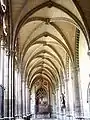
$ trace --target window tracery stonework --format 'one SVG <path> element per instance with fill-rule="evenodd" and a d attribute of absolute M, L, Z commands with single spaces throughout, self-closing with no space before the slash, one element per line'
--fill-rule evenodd
<path fill-rule="evenodd" d="M 48 91 L 48 82 L 45 80 L 41 81 L 43 80 L 38 80 L 35 82 L 36 90 L 42 86 L 43 87 Z"/>

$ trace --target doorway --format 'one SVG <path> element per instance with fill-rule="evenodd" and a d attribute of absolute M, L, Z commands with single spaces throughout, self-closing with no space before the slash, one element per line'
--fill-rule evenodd
<path fill-rule="evenodd" d="M 48 106 L 49 104 L 48 99 L 48 95 L 47 91 L 43 88 L 39 88 L 36 93 L 36 108 L 35 106 L 36 110 L 36 114 L 43 114 L 48 113 Z"/>

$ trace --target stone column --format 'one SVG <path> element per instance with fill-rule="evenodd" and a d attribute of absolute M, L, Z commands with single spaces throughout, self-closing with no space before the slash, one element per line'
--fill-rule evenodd
<path fill-rule="evenodd" d="M 68 82 L 70 80 L 66 79 L 65 80 L 65 100 L 66 110 L 66 114 L 68 115 L 70 110 L 69 103 L 70 105 L 69 100 L 69 95 Z"/>
<path fill-rule="evenodd" d="M 56 111 L 57 119 L 59 116 L 59 99 L 58 92 L 59 88 L 57 86 L 56 91 Z"/>
<path fill-rule="evenodd" d="M 52 116 L 54 112 L 54 93 L 52 93 Z"/>
<path fill-rule="evenodd" d="M 30 114 L 30 102 L 29 99 L 30 101 L 29 94 L 29 90 L 27 85 L 26 90 L 26 111 L 27 115 Z"/>
<path fill-rule="evenodd" d="M 54 113 L 56 117 L 56 106 L 57 108 L 56 103 L 57 103 L 56 98 L 56 91 L 54 94 Z"/>
<path fill-rule="evenodd" d="M 19 94 L 18 87 L 18 72 L 19 71 L 15 70 L 15 91 L 16 89 L 15 94 L 15 108 L 16 112 L 15 110 L 15 116 L 18 116 L 18 92 Z"/>
<path fill-rule="evenodd" d="M 4 38 L 2 36 L 1 41 L 1 54 L 0 67 L 1 68 L 0 73 L 0 80 L 1 78 L 0 83 L 2 87 L 3 89 L 4 87 L 4 54 L 5 56 L 4 52 L 5 54 L 4 49 L 5 51 L 4 46 L 5 48 L 4 43 L 4 39 L 3 41 Z M 3 119 L 4 115 L 4 95 L 2 95 L 2 103 L 1 116 L 0 117 L 2 117 Z"/>
<path fill-rule="evenodd" d="M 62 87 L 61 82 L 59 85 L 58 95 L 58 99 L 59 109 L 59 118 L 61 118 L 61 112 L 62 114 L 61 107 L 61 99 Z"/>
<path fill-rule="evenodd" d="M 81 116 L 81 108 L 80 99 L 79 86 L 79 81 L 78 83 L 79 77 L 79 69 L 74 68 L 73 73 L 72 71 L 73 77 L 73 94 L 74 100 L 74 104 L 73 108 L 74 106 L 74 111 L 75 117 L 77 117 Z"/>
<path fill-rule="evenodd" d="M 34 86 L 34 99 L 33 97 L 34 101 L 34 114 L 35 114 L 34 118 L 38 117 L 36 115 L 36 86 Z"/>
<path fill-rule="evenodd" d="M 87 102 L 89 105 L 89 114 L 90 112 L 90 81 L 89 83 L 87 93 Z M 90 50 L 88 50 L 87 55 L 88 53 L 89 61 L 90 59 Z M 90 79 L 90 75 L 89 73 L 89 77 Z"/>
<path fill-rule="evenodd" d="M 27 84 L 26 85 L 26 114 L 29 115 L 30 113 L 30 102 L 29 99 L 30 101 L 29 94 L 29 90 Z"/>
<path fill-rule="evenodd" d="M 15 87 L 15 52 L 13 51 L 11 51 L 12 56 L 11 59 L 11 65 L 12 63 L 11 67 L 12 75 L 11 74 L 12 78 L 11 81 L 12 79 L 11 84 L 11 102 L 12 108 L 11 106 L 12 109 L 11 114 L 12 112 L 12 117 L 16 118 L 15 117 L 15 110 L 16 112 L 15 107 L 15 90 L 16 92 Z"/>
<path fill-rule="evenodd" d="M 18 82 L 17 80 L 18 83 L 17 88 L 18 86 L 17 92 L 18 92 L 17 97 L 17 101 L 18 107 L 17 105 L 18 109 L 18 116 L 21 117 L 22 115 L 21 104 L 22 106 L 21 101 L 21 88 L 22 90 L 21 85 L 21 75 L 19 69 L 18 70 L 18 77 L 17 75 L 18 79 L 17 77 Z"/>
<path fill-rule="evenodd" d="M 28 115 L 28 92 L 27 89 L 28 91 L 27 84 L 26 82 L 26 115 Z"/>
<path fill-rule="evenodd" d="M 12 114 L 12 81 L 11 83 L 12 79 L 12 62 L 11 58 L 12 59 L 10 54 L 9 63 L 9 74 L 8 87 L 8 99 L 7 103 L 8 101 L 7 105 L 8 103 L 7 110 L 8 114 L 7 112 L 9 118 L 9 115 L 11 118 Z"/>
<path fill-rule="evenodd" d="M 26 96 L 25 91 L 26 93 L 25 88 L 25 84 L 23 80 L 22 82 L 22 94 L 23 106 L 23 116 L 25 116 L 26 110 L 26 108 L 25 103 L 26 105 L 25 101 L 26 103 L 25 98 L 26 100 L 25 94 Z"/>
<path fill-rule="evenodd" d="M 24 106 L 25 111 L 25 117 L 26 115 L 26 80 L 24 83 L 24 97 L 25 103 L 24 101 L 25 107 Z"/>
<path fill-rule="evenodd" d="M 31 115 L 31 90 L 29 90 L 29 105 L 30 111 L 29 111 Z"/>
<path fill-rule="evenodd" d="M 9 56 L 6 56 L 6 53 L 4 54 L 4 58 L 5 60 L 4 60 L 4 88 L 6 89 L 4 90 L 4 115 L 5 117 L 9 117 L 9 108 L 8 105 L 9 105 L 9 94 L 8 94 L 9 93 Z M 8 108 L 8 109 L 7 109 Z"/>
<path fill-rule="evenodd" d="M 65 85 L 65 100 L 66 110 L 66 114 L 71 114 L 68 112 L 70 112 L 69 99 L 69 91 L 68 87 L 69 75 L 69 57 L 67 53 L 66 56 L 66 72 Z"/>
<path fill-rule="evenodd" d="M 23 118 L 23 84 L 22 86 L 23 82 L 21 78 L 21 114 Z"/>
<path fill-rule="evenodd" d="M 17 118 L 21 118 L 22 115 L 21 110 L 21 75 L 19 69 L 20 66 L 18 66 L 18 69 L 17 67 L 15 74 L 16 72 L 16 78 L 15 76 L 16 80 L 15 78 L 16 86 L 15 84 L 16 89 L 15 94 L 16 98 L 15 96 L 15 108 L 16 112 L 15 110 L 16 114 L 15 113 L 16 117 Z"/>
<path fill-rule="evenodd" d="M 83 113 L 82 115 L 83 112 L 83 106 L 81 110 L 81 99 L 80 101 L 81 97 L 80 93 L 81 95 L 80 90 L 80 75 L 79 60 L 79 45 L 80 31 L 79 29 L 76 29 L 75 40 L 75 49 L 74 60 L 72 64 L 72 70 L 73 68 L 72 72 L 73 84 L 73 88 L 74 92 L 73 90 L 74 100 L 74 112 L 75 118 L 79 119 L 81 115 L 82 117 Z"/>

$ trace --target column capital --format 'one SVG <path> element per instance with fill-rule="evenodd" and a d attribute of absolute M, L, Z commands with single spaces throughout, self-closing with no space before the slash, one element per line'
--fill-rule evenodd
<path fill-rule="evenodd" d="M 3 40 L 3 37 L 1 37 L 1 48 L 4 49 L 6 48 L 6 41 Z"/>
<path fill-rule="evenodd" d="M 75 66 L 71 68 L 71 72 L 73 72 L 78 71 L 79 73 L 80 69 L 80 68 Z"/>
<path fill-rule="evenodd" d="M 77 76 L 80 72 L 80 68 L 73 68 L 71 71 L 71 79 L 74 80 L 76 78 L 74 78 L 77 73 Z"/>
<path fill-rule="evenodd" d="M 67 78 L 63 81 L 68 82 L 69 80 L 69 78 Z"/>
<path fill-rule="evenodd" d="M 57 87 L 56 90 L 59 90 L 59 87 Z"/>
<path fill-rule="evenodd" d="M 87 54 L 90 58 L 90 50 L 88 50 Z"/>

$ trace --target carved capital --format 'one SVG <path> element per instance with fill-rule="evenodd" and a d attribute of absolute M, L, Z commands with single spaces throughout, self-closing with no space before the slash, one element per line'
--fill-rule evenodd
<path fill-rule="evenodd" d="M 67 78 L 63 81 L 68 82 L 70 80 Z"/>
<path fill-rule="evenodd" d="M 87 55 L 90 56 L 90 50 L 88 50 Z"/>
<path fill-rule="evenodd" d="M 6 55 L 9 56 L 14 54 L 17 53 L 13 50 L 6 49 Z"/>

